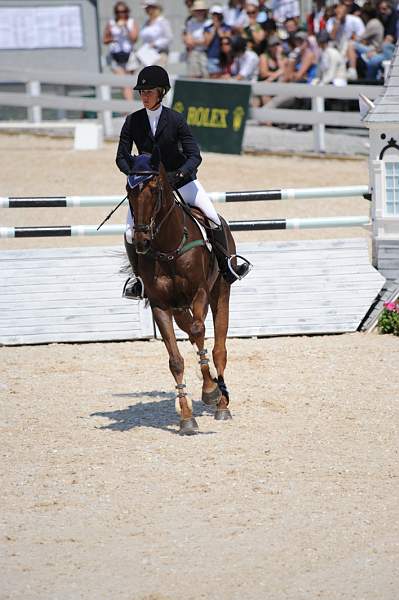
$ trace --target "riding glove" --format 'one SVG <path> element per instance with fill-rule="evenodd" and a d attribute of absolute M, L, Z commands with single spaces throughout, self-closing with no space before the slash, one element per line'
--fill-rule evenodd
<path fill-rule="evenodd" d="M 175 189 L 177 189 L 186 183 L 187 183 L 186 176 L 180 169 L 176 171 L 171 171 L 167 173 L 168 179 L 171 186 Z"/>

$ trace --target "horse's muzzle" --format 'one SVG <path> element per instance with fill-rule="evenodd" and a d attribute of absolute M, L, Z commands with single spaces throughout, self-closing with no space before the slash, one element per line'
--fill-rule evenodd
<path fill-rule="evenodd" d="M 145 238 L 143 239 L 137 240 L 136 238 L 135 242 L 135 246 L 136 252 L 138 254 L 144 255 L 148 253 L 150 249 L 151 244 L 150 239 Z"/>

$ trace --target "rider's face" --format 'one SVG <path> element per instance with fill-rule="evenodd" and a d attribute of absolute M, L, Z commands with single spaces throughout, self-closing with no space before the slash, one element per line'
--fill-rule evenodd
<path fill-rule="evenodd" d="M 142 103 L 144 107 L 148 109 L 152 109 L 158 105 L 159 103 L 159 93 L 157 89 L 152 89 L 150 90 L 141 90 L 140 94 Z"/>

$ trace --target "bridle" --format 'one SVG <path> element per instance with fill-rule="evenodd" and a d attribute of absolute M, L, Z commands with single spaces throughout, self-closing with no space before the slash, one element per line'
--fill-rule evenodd
<path fill-rule="evenodd" d="M 153 213 L 151 218 L 150 223 L 134 223 L 134 229 L 138 232 L 150 234 L 150 240 L 153 241 L 159 233 L 160 226 L 155 227 L 156 218 L 161 209 L 164 195 L 163 187 L 162 182 L 158 188 L 158 195 Z M 135 175 L 146 176 L 150 176 L 145 182 L 151 181 L 156 175 L 160 175 L 158 171 L 146 170 L 148 171 L 133 171 L 132 174 Z M 144 181 L 138 185 L 141 192 L 144 185 Z M 161 223 L 162 225 L 164 218 Z"/>
<path fill-rule="evenodd" d="M 178 247 L 170 251 L 162 252 L 153 248 L 151 242 L 154 242 L 160 233 L 162 227 L 177 206 L 177 204 L 174 199 L 165 215 L 162 218 L 159 223 L 156 222 L 163 203 L 164 195 L 164 188 L 161 181 L 159 181 L 158 194 L 154 210 L 151 218 L 150 223 L 134 223 L 134 230 L 141 233 L 145 233 L 150 235 L 150 244 L 146 251 L 141 254 L 147 254 L 151 252 L 155 259 L 171 261 L 180 254 L 188 239 L 188 231 L 185 225 L 186 214 L 183 210 L 183 235 Z M 149 176 L 145 183 L 149 181 L 154 177 L 159 175 L 159 171 L 153 170 L 137 170 L 130 173 L 134 175 Z M 144 182 L 139 184 L 140 192 L 143 188 Z"/>

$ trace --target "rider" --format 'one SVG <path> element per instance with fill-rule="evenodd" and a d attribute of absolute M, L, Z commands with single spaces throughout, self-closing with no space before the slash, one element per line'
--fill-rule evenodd
<path fill-rule="evenodd" d="M 181 114 L 163 105 L 162 100 L 170 88 L 168 72 L 160 66 L 154 65 L 143 68 L 138 76 L 137 83 L 134 89 L 139 91 L 144 108 L 128 115 L 122 128 L 115 163 L 124 174 L 129 175 L 133 168 L 132 146 L 134 141 L 139 153 L 152 153 L 154 145 L 158 146 L 163 164 L 167 172 L 170 183 L 188 205 L 198 207 L 209 220 L 212 228 L 210 240 L 223 276 L 230 284 L 248 274 L 249 266 L 246 262 L 233 268 L 230 261 L 225 233 L 220 219 L 209 197 L 197 177 L 197 169 L 202 161 L 199 148 L 185 120 Z M 125 247 L 135 275 L 125 284 L 124 295 L 129 298 L 142 298 L 144 293 L 142 280 L 137 275 L 138 260 L 133 243 L 134 218 L 129 207 L 125 236 Z"/>

